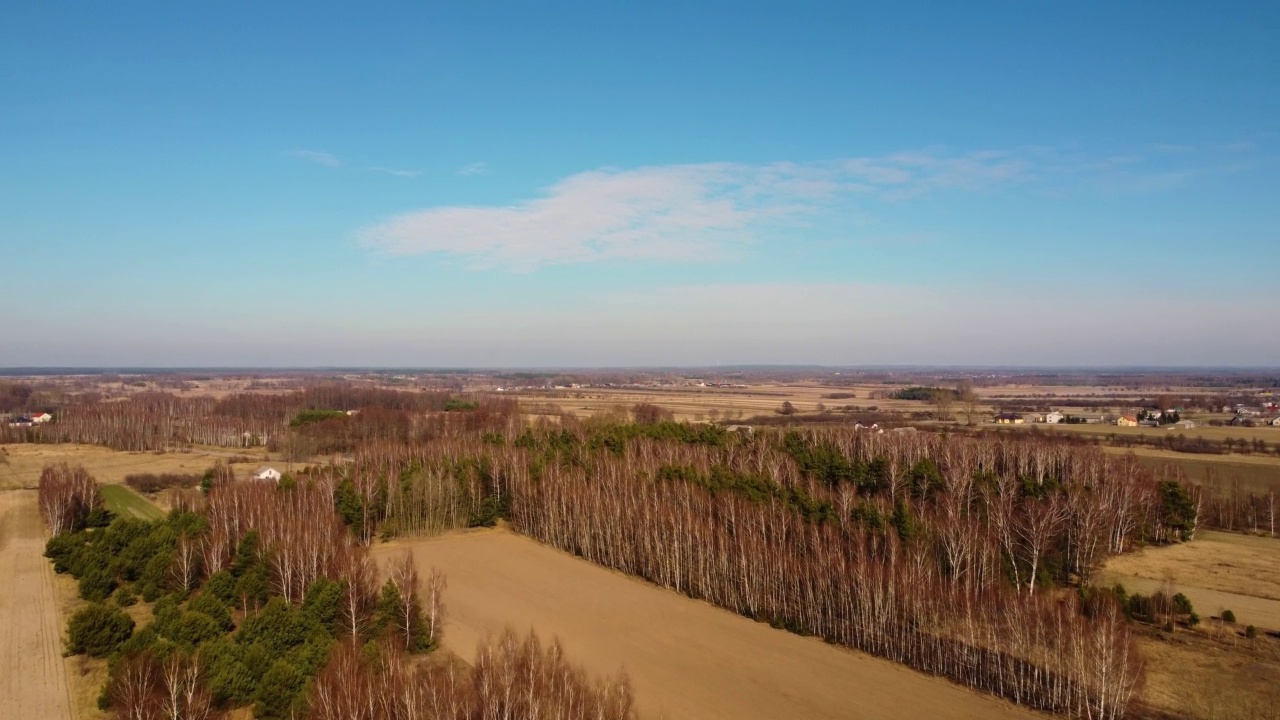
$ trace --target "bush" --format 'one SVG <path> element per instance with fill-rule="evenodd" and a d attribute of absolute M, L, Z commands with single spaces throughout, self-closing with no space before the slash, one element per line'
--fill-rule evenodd
<path fill-rule="evenodd" d="M 206 588 L 205 590 L 188 604 L 188 610 L 205 615 L 212 619 L 222 631 L 230 631 L 235 627 L 228 607 L 216 596 Z"/>
<path fill-rule="evenodd" d="M 196 487 L 201 481 L 201 476 L 194 474 L 162 473 L 163 474 L 142 473 L 127 475 L 124 479 L 125 484 L 144 494 L 154 494 L 166 489 L 178 487 Z"/>
<path fill-rule="evenodd" d="M 118 606 L 122 607 L 128 607 L 137 603 L 137 596 L 130 586 L 121 586 L 115 595 L 115 599 Z"/>
<path fill-rule="evenodd" d="M 261 679 L 256 694 L 255 715 L 260 718 L 281 718 L 288 717 L 297 700 L 305 679 L 300 672 L 283 660 L 277 660 Z"/>
<path fill-rule="evenodd" d="M 236 596 L 235 590 L 236 586 L 236 579 L 228 570 L 222 570 L 210 576 L 205 585 L 205 593 L 211 594 L 224 604 L 229 606 L 235 602 Z"/>
<path fill-rule="evenodd" d="M 1257 637 L 1258 632 L 1256 627 L 1252 625 L 1248 625 L 1245 630 L 1245 638 L 1253 639 Z"/>
<path fill-rule="evenodd" d="M 136 623 L 129 616 L 117 608 L 113 608 L 101 603 L 94 603 L 78 611 L 71 619 L 68 626 L 69 645 L 68 650 L 73 654 L 87 654 L 93 657 L 102 657 L 108 655 L 119 645 L 129 639 Z"/>
<path fill-rule="evenodd" d="M 187 611 L 181 612 L 176 620 L 168 625 L 165 636 L 176 643 L 193 646 L 218 637 L 222 634 L 222 630 L 214 619 L 201 612 Z"/>
<path fill-rule="evenodd" d="M 87 566 L 79 577 L 79 594 L 81 598 L 93 602 L 99 602 L 106 599 L 115 589 L 117 584 L 114 576 L 108 568 L 99 564 Z"/>
<path fill-rule="evenodd" d="M 1236 623 L 1236 618 L 1232 610 L 1223 610 L 1221 617 L 1222 621 L 1228 623 Z"/>

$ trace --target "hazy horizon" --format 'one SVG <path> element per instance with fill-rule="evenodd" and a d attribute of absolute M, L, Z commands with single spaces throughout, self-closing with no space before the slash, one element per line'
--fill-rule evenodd
<path fill-rule="evenodd" d="M 1166 3 L 1159 12 L 1113 5 L 916 7 L 821 3 L 788 10 L 752 3 L 630 7 L 428 8 L 407 4 L 341 14 L 285 3 L 265 7 L 35 6 L 0 9 L 0 217 L 0 367 L 705 367 L 721 365 L 1274 368 L 1280 361 L 1280 210 L 1280 95 L 1275 82 L 1280 6 L 1241 3 L 1211 10 L 1192 3 Z"/>

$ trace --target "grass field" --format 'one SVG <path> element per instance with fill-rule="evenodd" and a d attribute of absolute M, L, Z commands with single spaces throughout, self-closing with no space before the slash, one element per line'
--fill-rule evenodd
<path fill-rule="evenodd" d="M 114 515 L 120 517 L 132 517 L 147 520 L 159 519 L 164 517 L 164 512 L 145 498 L 136 493 L 125 485 L 100 485 L 100 490 L 105 508 Z"/>
<path fill-rule="evenodd" d="M 568 656 L 594 673 L 611 674 L 625 668 L 633 684 L 641 717 L 766 719 L 785 718 L 1029 718 L 1045 716 L 877 658 L 776 629 L 596 565 L 503 530 L 485 530 L 377 546 L 374 555 L 383 564 L 410 548 L 424 577 L 433 566 L 447 574 L 445 646 L 466 660 L 473 660 L 477 640 L 510 624 L 521 633 L 533 627 L 545 641 L 558 636 Z"/>
<path fill-rule="evenodd" d="M 168 473 L 201 474 L 216 462 L 223 459 L 254 456 L 251 452 L 233 451 L 197 448 L 189 452 L 150 453 L 144 452 L 125 452 L 92 445 L 54 444 L 8 444 L 0 446 L 4 461 L 0 463 L 0 489 L 33 488 L 37 485 L 42 469 L 49 464 L 65 462 L 75 465 L 83 465 L 101 484 L 121 484 L 127 475 L 138 473 Z M 233 463 L 238 476 L 247 477 L 264 461 L 256 458 L 251 462 Z"/>
<path fill-rule="evenodd" d="M 1111 559 L 1104 568 L 1102 583 L 1123 583 L 1129 592 L 1151 593 L 1168 587 L 1187 596 L 1203 620 L 1196 630 L 1179 629 L 1171 634 L 1148 629 L 1138 642 L 1146 667 L 1147 681 L 1140 698 L 1152 707 L 1182 716 L 1231 720 L 1280 718 L 1280 641 L 1264 634 L 1251 641 L 1240 636 L 1244 625 L 1252 624 L 1264 629 L 1280 629 L 1280 539 L 1201 531 L 1193 542 L 1144 549 Z M 1235 615 L 1238 623 L 1233 627 L 1213 618 L 1229 608 Z"/>
<path fill-rule="evenodd" d="M 1122 582 L 1129 590 L 1150 593 L 1167 582 L 1188 596 L 1199 613 L 1205 618 L 1218 615 L 1225 609 L 1232 610 L 1241 624 L 1253 624 L 1263 628 L 1280 630 L 1280 539 L 1219 532 L 1201 531 L 1194 541 L 1167 546 L 1147 548 L 1110 559 L 1103 572 L 1107 582 Z"/>

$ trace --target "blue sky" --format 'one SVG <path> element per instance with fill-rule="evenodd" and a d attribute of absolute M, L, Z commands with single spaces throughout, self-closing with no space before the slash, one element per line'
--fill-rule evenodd
<path fill-rule="evenodd" d="M 1280 147 L 1280 11 L 1273 3 L 981 3 L 962 6 L 738 3 L 535 3 L 426 7 L 421 3 L 318 10 L 310 4 L 222 3 L 201 10 L 165 4 L 5 4 L 0 14 L 0 365 L 192 365 L 572 366 L 734 363 L 1280 365 Z"/>

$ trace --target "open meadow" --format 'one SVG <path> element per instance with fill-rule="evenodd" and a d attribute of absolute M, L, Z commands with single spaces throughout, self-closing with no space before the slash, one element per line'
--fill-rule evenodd
<path fill-rule="evenodd" d="M 433 567 L 447 574 L 445 646 L 470 662 L 478 639 L 511 625 L 520 633 L 532 628 L 545 638 L 558 637 L 569 655 L 602 675 L 625 668 L 634 686 L 641 717 L 774 719 L 779 718 L 1026 718 L 1046 716 L 877 658 L 783 631 L 602 567 L 504 530 L 483 530 L 375 546 L 374 555 L 383 565 L 410 549 L 424 577 Z"/>
<path fill-rule="evenodd" d="M 33 488 L 37 486 L 41 472 L 46 465 L 66 462 L 72 465 L 81 465 L 99 482 L 105 484 L 123 483 L 126 476 L 133 474 L 152 473 L 201 474 L 217 461 L 256 458 L 251 462 L 233 462 L 232 466 L 238 476 L 246 477 L 264 462 L 265 454 L 260 450 L 233 451 L 195 448 L 190 451 L 157 453 L 120 451 L 96 445 L 13 443 L 0 445 L 0 489 Z"/>

